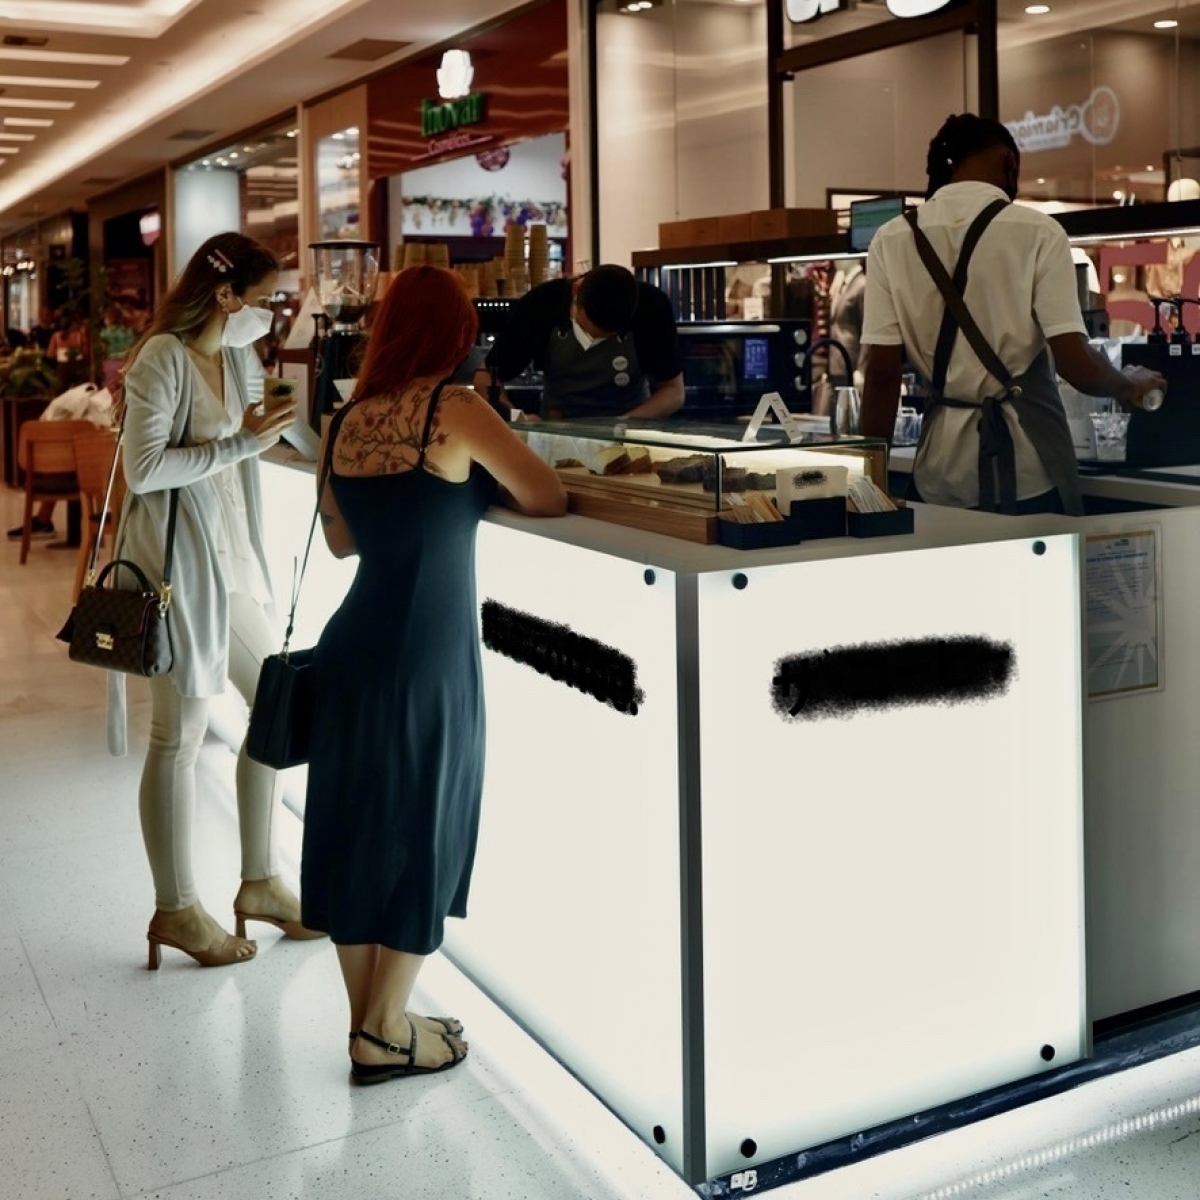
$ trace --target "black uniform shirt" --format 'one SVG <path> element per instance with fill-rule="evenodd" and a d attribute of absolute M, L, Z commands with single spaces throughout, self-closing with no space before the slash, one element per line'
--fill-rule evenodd
<path fill-rule="evenodd" d="M 522 297 L 512 309 L 504 327 L 487 357 L 487 365 L 502 382 L 512 379 L 531 364 L 539 370 L 547 370 L 547 354 L 555 337 L 572 336 L 570 321 L 572 284 L 570 279 L 557 279 L 541 284 Z M 639 301 L 627 332 L 634 352 L 626 357 L 639 375 L 631 382 L 641 384 L 642 380 L 657 384 L 672 379 L 682 372 L 682 361 L 674 315 L 668 298 L 659 288 L 639 282 Z M 546 393 L 554 392 L 553 367 L 551 362 L 546 379 Z"/>

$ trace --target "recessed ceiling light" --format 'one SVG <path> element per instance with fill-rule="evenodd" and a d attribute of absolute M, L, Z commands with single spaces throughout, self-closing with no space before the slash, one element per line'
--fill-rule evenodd
<path fill-rule="evenodd" d="M 1162 19 L 1154 22 L 1153 27 L 1157 29 L 1164 30 L 1173 29 L 1177 27 L 1179 23 L 1176 19 Z"/>
<path fill-rule="evenodd" d="M 130 61 L 129 56 L 49 51 L 33 49 L 18 49 L 0 48 L 0 60 L 94 66 L 124 66 Z"/>
<path fill-rule="evenodd" d="M 36 109 L 68 110 L 75 107 L 75 101 L 37 100 L 0 97 L 0 107 Z"/>
<path fill-rule="evenodd" d="M 1032 4 L 1025 7 L 1024 12 L 1029 15 L 1044 15 L 1051 11 L 1050 6 L 1046 4 Z"/>
<path fill-rule="evenodd" d="M 0 155 L 13 155 L 19 153 L 19 149 L 17 147 L 7 146 L 0 146 Z"/>
<path fill-rule="evenodd" d="M 46 128 L 51 127 L 55 123 L 53 119 L 41 118 L 7 116 L 2 119 L 2 124 L 7 127 Z"/>
<path fill-rule="evenodd" d="M 1043 177 L 1038 177 L 1036 181 L 1039 185 L 1044 185 L 1047 180 Z"/>
<path fill-rule="evenodd" d="M 99 86 L 99 80 L 86 80 L 62 78 L 15 75 L 0 75 L 0 85 L 22 87 L 35 87 L 69 89 L 90 89 Z"/>
<path fill-rule="evenodd" d="M 0 135 L 5 141 L 14 141 L 29 142 L 35 140 L 36 135 L 12 132 L 8 130 L 4 130 Z"/>

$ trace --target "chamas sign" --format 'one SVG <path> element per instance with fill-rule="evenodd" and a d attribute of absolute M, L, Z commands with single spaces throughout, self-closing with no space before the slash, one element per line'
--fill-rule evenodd
<path fill-rule="evenodd" d="M 786 11 L 789 19 L 794 23 L 801 23 L 813 20 L 824 14 L 849 8 L 849 0 L 786 0 Z M 894 17 L 909 18 L 929 15 L 949 6 L 954 0 L 887 0 L 887 8 Z"/>

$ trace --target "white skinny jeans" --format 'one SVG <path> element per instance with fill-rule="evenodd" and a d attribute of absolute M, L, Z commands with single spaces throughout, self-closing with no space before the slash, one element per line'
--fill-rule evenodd
<path fill-rule="evenodd" d="M 197 902 L 198 896 L 192 870 L 192 829 L 196 789 L 195 763 L 207 728 L 208 699 L 182 697 L 168 675 L 150 679 L 151 717 L 149 748 L 139 788 L 139 806 L 143 836 L 155 885 L 157 909 L 176 912 Z M 236 788 L 241 848 L 241 877 L 245 880 L 265 879 L 276 874 L 272 831 L 277 789 L 277 772 L 249 759 L 242 744 L 236 767 Z M 263 659 L 278 649 L 279 637 L 262 608 L 246 594 L 230 594 L 229 680 L 248 703 L 252 703 Z"/>

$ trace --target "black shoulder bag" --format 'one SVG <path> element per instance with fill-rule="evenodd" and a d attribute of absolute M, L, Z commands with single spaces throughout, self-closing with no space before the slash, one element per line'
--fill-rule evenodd
<path fill-rule="evenodd" d="M 116 447 L 86 581 L 65 624 L 56 637 L 69 645 L 69 659 L 83 664 L 149 678 L 169 672 L 173 659 L 168 627 L 168 615 L 171 598 L 171 575 L 179 489 L 171 489 L 162 579 L 155 588 L 136 562 L 115 558 L 95 575 L 124 433 L 123 425 Z M 136 580 L 136 588 L 128 590 L 106 585 L 122 567 Z"/>
<path fill-rule="evenodd" d="M 278 770 L 306 763 L 309 758 L 314 719 L 316 690 L 313 669 L 314 649 L 291 650 L 290 645 L 300 590 L 306 570 L 323 494 L 330 474 L 334 439 L 339 422 L 336 416 L 326 435 L 326 448 L 322 463 L 317 498 L 301 565 L 294 581 L 289 615 L 282 650 L 263 661 L 250 715 L 246 744 L 247 755 L 254 761 Z M 347 404 L 338 415 L 350 410 Z"/>

